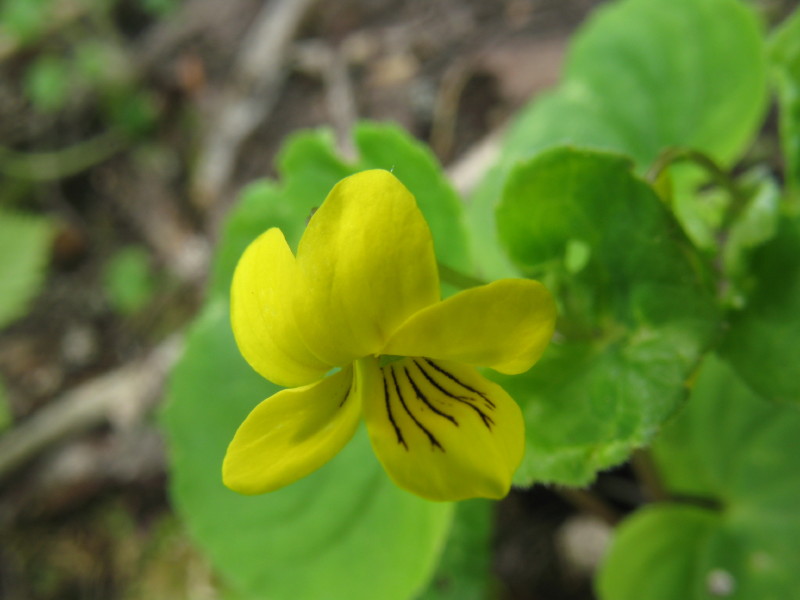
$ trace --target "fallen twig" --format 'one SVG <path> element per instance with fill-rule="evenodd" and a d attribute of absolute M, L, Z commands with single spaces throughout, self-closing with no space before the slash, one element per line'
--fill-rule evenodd
<path fill-rule="evenodd" d="M 151 409 L 159 398 L 167 375 L 179 356 L 182 345 L 181 337 L 177 333 L 163 342 L 143 358 L 92 380 L 70 391 L 58 398 L 0 438 L 0 480 L 46 449 L 58 442 L 104 422 L 120 426 L 136 423 Z"/>
<path fill-rule="evenodd" d="M 226 25 L 249 6 L 248 0 L 227 0 L 223 2 L 216 0 L 190 0 L 180 4 L 176 11 L 167 18 L 159 20 L 138 39 L 130 53 L 139 73 L 148 73 L 163 62 L 171 54 L 184 43 L 202 34 Z"/>
<path fill-rule="evenodd" d="M 459 106 L 464 90 L 475 70 L 474 57 L 455 61 L 445 72 L 438 91 L 433 113 L 430 138 L 430 145 L 434 152 L 445 160 L 451 156 L 453 151 Z"/>
<path fill-rule="evenodd" d="M 193 185 L 193 198 L 198 205 L 204 208 L 214 206 L 221 197 L 229 182 L 240 147 L 249 135 L 265 120 L 275 103 L 286 75 L 283 67 L 291 42 L 302 19 L 314 0 L 272 0 L 266 3 L 255 20 L 243 42 L 229 82 L 222 96 L 221 106 L 205 137 L 205 144 L 199 155 Z"/>
<path fill-rule="evenodd" d="M 111 432 L 102 436 L 82 437 L 63 445 L 43 458 L 34 471 L 7 493 L 0 496 L 0 528 L 22 517 L 37 518 L 59 514 L 81 505 L 87 500 L 110 486 L 142 485 L 161 477 L 165 471 L 165 458 L 162 437 L 152 425 L 139 425 L 124 431 Z"/>
<path fill-rule="evenodd" d="M 182 212 L 174 192 L 162 178 L 146 175 L 138 169 L 120 161 L 115 161 L 101 169 L 97 174 L 96 183 L 99 189 L 116 204 L 163 264 L 182 281 L 196 287 L 203 284 L 208 273 L 211 250 L 209 241 L 202 233 L 197 233 Z"/>
<path fill-rule="evenodd" d="M 353 128 L 358 118 L 358 113 L 353 86 L 349 73 L 349 57 L 340 49 L 334 48 L 322 41 L 316 40 L 295 44 L 293 50 L 295 66 L 303 72 L 323 80 L 327 113 L 336 137 L 337 147 L 345 159 L 356 160 L 357 154 L 352 138 Z"/>

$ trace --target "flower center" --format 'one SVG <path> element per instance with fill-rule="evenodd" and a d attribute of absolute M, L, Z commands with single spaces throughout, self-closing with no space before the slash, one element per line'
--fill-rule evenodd
<path fill-rule="evenodd" d="M 432 449 L 445 452 L 439 433 L 444 433 L 441 428 L 460 427 L 462 420 L 478 418 L 484 427 L 491 430 L 494 423 L 491 413 L 496 409 L 494 402 L 486 394 L 467 382 L 444 365 L 424 357 L 380 357 L 390 359 L 381 364 L 383 399 L 387 417 L 394 431 L 397 443 L 408 450 L 407 428 L 418 431 L 429 443 Z"/>
<path fill-rule="evenodd" d="M 402 360 L 407 357 L 400 356 L 390 355 L 378 355 L 379 365 L 381 368 L 395 362 Z"/>

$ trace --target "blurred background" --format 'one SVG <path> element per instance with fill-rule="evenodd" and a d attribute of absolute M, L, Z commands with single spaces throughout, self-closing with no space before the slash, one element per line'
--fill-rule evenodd
<path fill-rule="evenodd" d="M 0 6 L 0 442 L 0 596 L 3 600 L 217 598 L 219 590 L 211 567 L 191 542 L 170 507 L 163 441 L 155 422 L 166 379 L 181 350 L 182 334 L 202 302 L 205 279 L 220 225 L 244 184 L 275 173 L 273 160 L 286 136 L 301 128 L 331 126 L 343 154 L 353 152 L 347 134 L 356 119 L 392 120 L 431 146 L 461 192 L 467 192 L 490 164 L 505 123 L 532 96 L 556 83 L 567 40 L 598 0 L 225 0 L 3 0 Z M 497 506 L 493 567 L 502 598 L 592 599 L 589 577 L 609 533 L 599 506 L 590 518 L 579 508 L 583 500 L 540 488 L 515 493 Z M 608 495 L 636 505 L 639 493 L 623 468 L 604 475 L 597 485 L 614 491 Z M 775 0 L 759 3 L 768 20 L 778 20 L 794 3 Z"/>

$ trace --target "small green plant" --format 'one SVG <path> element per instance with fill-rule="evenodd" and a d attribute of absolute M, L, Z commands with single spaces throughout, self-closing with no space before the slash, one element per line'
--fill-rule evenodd
<path fill-rule="evenodd" d="M 0 209 L 0 254 L 3 258 L 0 262 L 0 330 L 16 320 L 26 315 L 34 298 L 40 293 L 44 285 L 53 231 L 50 221 L 46 218 Z M 5 382 L 0 377 L 0 432 L 11 424 L 12 418 Z"/>
<path fill-rule="evenodd" d="M 37 110 L 41 112 L 56 112 L 62 108 L 70 93 L 69 65 L 59 57 L 48 55 L 43 55 L 32 64 L 26 73 L 25 87 L 26 93 Z"/>
<path fill-rule="evenodd" d="M 158 117 L 159 107 L 152 93 L 140 84 L 136 62 L 121 42 L 112 15 L 116 2 L 79 1 L 72 3 L 60 3 L 53 0 L 7 0 L 0 8 L 0 35 L 6 43 L 4 52 L 9 53 L 25 48 L 29 51 L 22 79 L 22 91 L 37 112 L 44 114 L 54 114 L 68 107 L 72 98 L 80 102 L 95 102 L 100 108 L 106 127 L 119 135 L 135 137 L 147 132 Z M 164 18 L 174 9 L 175 2 L 168 0 L 141 0 L 139 9 L 155 18 Z"/>
<path fill-rule="evenodd" d="M 368 169 L 388 169 L 411 191 L 430 228 L 438 263 L 468 279 L 530 278 L 544 282 L 559 307 L 555 338 L 535 368 L 515 376 L 486 371 L 520 405 L 526 429 L 525 454 L 513 480 L 520 488 L 542 483 L 584 487 L 602 470 L 625 462 L 636 449 L 649 448 L 662 487 L 653 502 L 624 519 L 596 582 L 601 600 L 667 600 L 800 598 L 800 577 L 794 565 L 800 550 L 800 345 L 800 11 L 767 36 L 754 10 L 738 0 L 620 0 L 601 8 L 574 39 L 560 86 L 529 105 L 511 126 L 497 163 L 465 204 L 458 199 L 428 149 L 394 127 L 361 122 L 353 133 L 359 159 L 351 163 L 337 157 L 329 131 L 299 133 L 287 143 L 278 161 L 281 182 L 259 181 L 247 189 L 229 219 L 213 271 L 207 303 L 190 334 L 185 355 L 173 375 L 164 423 L 171 443 L 172 495 L 194 534 L 236 593 L 253 598 L 463 598 L 464 587 L 427 588 L 433 577 L 468 582 L 475 598 L 489 595 L 489 501 L 473 501 L 460 505 L 428 502 L 397 488 L 384 476 L 363 427 L 336 457 L 311 475 L 278 491 L 255 497 L 238 496 L 223 486 L 219 469 L 236 428 L 257 403 L 282 389 L 260 378 L 239 356 L 229 324 L 229 291 L 235 265 L 245 248 L 268 228 L 278 227 L 295 250 L 309 215 L 343 177 Z M 781 177 L 748 150 L 763 125 L 771 90 L 777 97 L 784 168 Z M 449 283 L 441 287 L 444 298 L 459 292 Z"/>
<path fill-rule="evenodd" d="M 40 291 L 44 282 L 52 237 L 52 227 L 49 221 L 42 217 L 24 214 L 3 209 L 0 212 L 0 254 L 3 258 L 0 262 L 0 329 L 27 313 L 31 301 Z"/>
<path fill-rule="evenodd" d="M 155 280 L 150 261 L 150 256 L 144 248 L 137 246 L 128 246 L 117 251 L 106 263 L 103 276 L 105 292 L 112 307 L 121 314 L 130 315 L 142 309 L 152 298 L 155 291 Z"/>

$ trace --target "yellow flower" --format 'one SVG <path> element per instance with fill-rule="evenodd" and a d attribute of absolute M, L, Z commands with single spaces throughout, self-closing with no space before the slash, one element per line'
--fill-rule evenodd
<path fill-rule="evenodd" d="M 288 388 L 261 402 L 242 423 L 229 446 L 223 465 L 223 483 L 233 490 L 247 495 L 274 491 L 315 471 L 337 454 L 351 438 L 363 416 L 374 451 L 395 484 L 431 500 L 458 500 L 473 497 L 500 498 L 507 494 L 524 450 L 524 426 L 520 408 L 501 387 L 483 377 L 475 367 L 489 367 L 506 374 L 523 373 L 537 361 L 552 336 L 556 310 L 551 296 L 538 281 L 507 279 L 463 291 L 442 301 L 431 233 L 410 192 L 390 172 L 372 169 L 339 181 L 310 221 L 294 256 L 279 229 L 269 229 L 251 244 L 240 259 L 233 280 L 231 298 L 232 326 L 239 349 L 252 367 L 268 380 Z"/>

